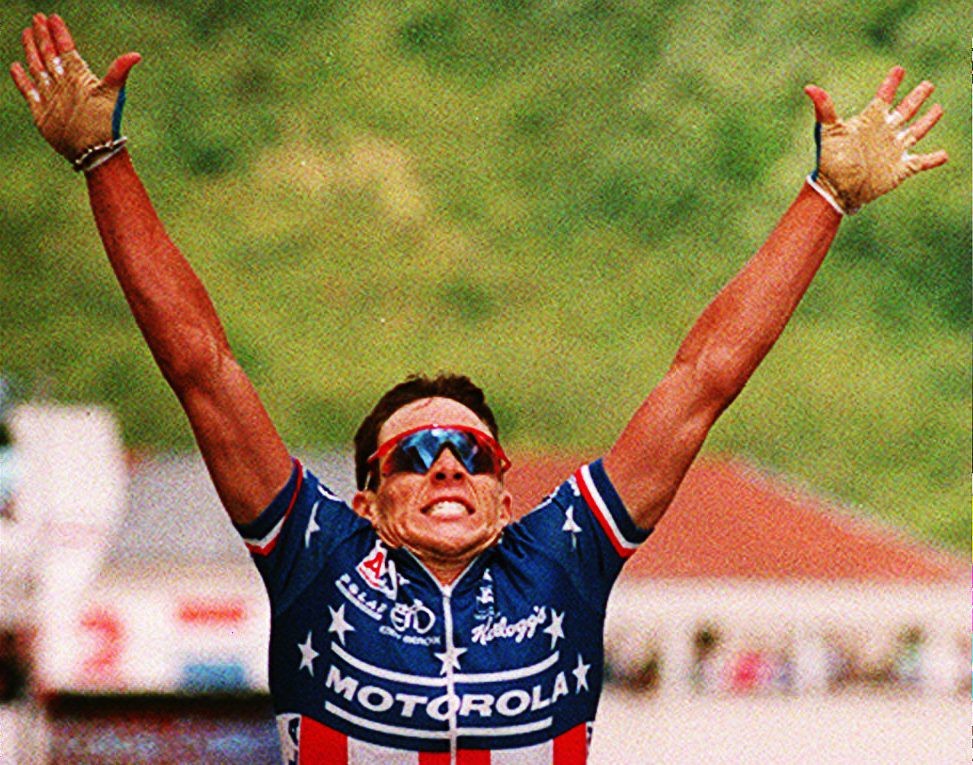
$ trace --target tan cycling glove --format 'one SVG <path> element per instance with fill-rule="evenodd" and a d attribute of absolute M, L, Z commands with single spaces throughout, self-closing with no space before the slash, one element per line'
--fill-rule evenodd
<path fill-rule="evenodd" d="M 127 140 L 120 135 L 121 114 L 124 103 L 124 85 L 130 70 L 141 58 L 138 53 L 127 53 L 114 60 L 104 78 L 98 80 L 77 52 L 73 39 L 63 20 L 56 13 L 48 17 L 41 13 L 33 15 L 31 26 L 23 30 L 21 35 L 26 67 L 17 61 L 11 65 L 10 72 L 16 86 L 26 101 L 40 133 L 55 150 L 67 158 L 77 170 L 89 171 L 121 150 Z"/>
<path fill-rule="evenodd" d="M 61 71 L 46 72 L 38 78 L 37 87 L 38 98 L 27 99 L 35 123 L 42 135 L 55 150 L 69 160 L 76 170 L 89 170 L 118 151 L 127 139 L 120 135 L 121 114 L 124 103 L 124 86 L 110 86 L 96 77 L 78 53 L 72 50 L 63 54 Z"/>
<path fill-rule="evenodd" d="M 818 108 L 818 121 L 815 127 L 815 137 L 817 148 L 817 166 L 807 180 L 842 213 L 853 214 L 867 203 L 892 190 L 912 175 L 946 161 L 944 151 L 929 155 L 910 155 L 908 150 L 935 124 L 942 112 L 938 104 L 909 128 L 905 126 L 932 90 L 932 84 L 922 83 L 895 109 L 890 108 L 894 93 L 904 73 L 899 67 L 889 73 L 878 94 L 860 114 L 847 120 L 837 119 L 830 98 L 817 88 L 806 89 Z"/>
<path fill-rule="evenodd" d="M 820 157 L 814 180 L 828 191 L 845 213 L 854 213 L 865 204 L 890 191 L 908 177 L 918 172 L 919 167 L 910 164 L 905 134 L 898 128 L 902 120 L 896 121 L 894 112 L 888 112 L 887 105 L 876 97 L 861 114 L 846 121 L 839 120 L 830 124 L 819 124 Z"/>

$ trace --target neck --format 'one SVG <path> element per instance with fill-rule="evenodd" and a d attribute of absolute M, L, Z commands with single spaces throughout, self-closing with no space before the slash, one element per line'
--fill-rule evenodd
<path fill-rule="evenodd" d="M 377 528 L 378 536 L 389 549 L 406 549 L 442 586 L 449 586 L 458 578 L 481 553 L 498 543 L 503 533 L 502 526 L 494 535 L 480 544 L 456 554 L 447 555 L 440 552 L 419 547 L 390 538 L 381 528 Z"/>
<path fill-rule="evenodd" d="M 430 573 L 442 586 L 450 586 L 468 567 L 481 551 L 477 551 L 473 554 L 465 556 L 459 559 L 453 558 L 445 558 L 406 547 L 413 555 Z"/>
<path fill-rule="evenodd" d="M 468 568 L 477 557 L 498 543 L 503 534 L 503 527 L 501 526 L 494 535 L 475 546 L 457 555 L 443 555 L 434 551 L 416 549 L 406 544 L 406 548 L 412 553 L 443 586 L 449 586 Z"/>

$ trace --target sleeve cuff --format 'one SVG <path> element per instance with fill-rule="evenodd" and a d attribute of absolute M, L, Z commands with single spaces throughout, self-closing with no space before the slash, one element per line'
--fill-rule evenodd
<path fill-rule="evenodd" d="M 647 530 L 636 526 L 604 469 L 602 460 L 600 459 L 579 469 L 576 475 L 580 492 L 617 553 L 626 558 L 632 555 L 651 533 L 651 529 Z"/>
<path fill-rule="evenodd" d="M 300 461 L 294 458 L 292 472 L 287 483 L 255 520 L 246 524 L 233 523 L 249 551 L 254 554 L 265 555 L 271 552 L 276 543 L 285 522 L 293 508 L 302 484 L 303 468 Z"/>

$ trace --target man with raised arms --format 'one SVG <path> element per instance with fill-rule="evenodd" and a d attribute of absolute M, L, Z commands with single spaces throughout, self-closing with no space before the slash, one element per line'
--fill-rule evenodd
<path fill-rule="evenodd" d="M 674 361 L 601 460 L 582 466 L 527 516 L 513 523 L 504 476 L 510 464 L 498 441 L 496 421 L 479 388 L 461 375 L 410 378 L 384 394 L 355 435 L 356 493 L 349 507 L 291 456 L 234 355 L 210 299 L 182 253 L 168 237 L 134 169 L 120 129 L 125 81 L 139 54 L 119 56 L 99 81 L 80 57 L 63 20 L 38 14 L 22 37 L 26 67 L 15 63 L 10 71 L 43 137 L 85 177 L 93 213 L 109 260 L 149 348 L 184 409 L 221 501 L 254 558 L 271 600 L 270 681 L 285 763 L 585 763 L 602 680 L 602 631 L 609 591 L 622 566 L 662 517 L 707 434 L 777 339 L 819 267 L 845 215 L 898 186 L 906 177 L 946 162 L 946 153 L 909 154 L 942 114 L 937 104 L 909 126 L 933 88 L 924 81 L 893 107 L 905 71 L 893 67 L 862 114 L 840 121 L 828 94 L 813 85 L 805 89 L 815 108 L 818 163 L 762 247 L 708 305 L 676 352 Z"/>

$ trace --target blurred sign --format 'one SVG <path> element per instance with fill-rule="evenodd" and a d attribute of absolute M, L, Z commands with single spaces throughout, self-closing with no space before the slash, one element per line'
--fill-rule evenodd
<path fill-rule="evenodd" d="M 67 659 L 60 636 L 74 629 L 79 620 L 79 610 L 85 591 L 92 583 L 125 508 L 127 497 L 127 475 L 122 444 L 114 417 L 109 411 L 99 408 L 44 405 L 27 405 L 14 408 L 10 421 L 19 472 L 17 488 L 18 559 L 28 562 L 26 574 L 36 583 L 32 607 L 39 629 L 37 652 L 38 664 L 55 676 L 65 673 Z M 109 630 L 108 622 L 89 617 L 90 631 Z"/>
<path fill-rule="evenodd" d="M 36 583 L 31 615 L 39 628 L 35 659 L 39 685 L 52 692 L 192 692 L 261 690 L 267 687 L 266 657 L 269 609 L 264 591 L 252 578 L 241 580 L 236 571 L 203 572 L 188 562 L 177 571 L 168 568 L 157 573 L 147 567 L 106 573 L 101 571 L 109 546 L 116 540 L 128 502 L 128 476 L 119 432 L 112 414 L 102 409 L 54 406 L 22 406 L 14 410 L 10 421 L 18 460 L 17 511 L 26 574 Z"/>
<path fill-rule="evenodd" d="M 244 593 L 231 590 L 225 597 L 185 591 L 207 583 L 164 585 L 146 591 L 120 582 L 109 590 L 99 589 L 87 599 L 70 628 L 60 632 L 54 644 L 59 662 L 56 667 L 43 666 L 45 686 L 56 692 L 138 693 L 263 691 L 267 688 L 266 649 L 269 612 L 263 592 Z"/>

